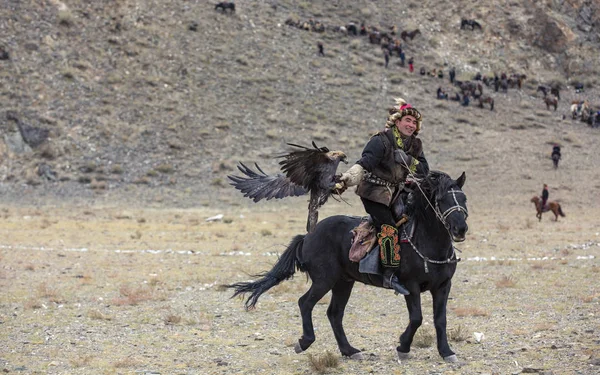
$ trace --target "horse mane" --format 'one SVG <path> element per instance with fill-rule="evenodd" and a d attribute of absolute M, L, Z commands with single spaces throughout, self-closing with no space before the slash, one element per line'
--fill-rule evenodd
<path fill-rule="evenodd" d="M 450 187 L 457 183 L 449 175 L 441 171 L 431 170 L 427 176 L 416 182 L 420 186 L 420 190 L 417 186 L 409 196 L 406 209 L 408 215 L 411 216 L 419 217 L 419 219 L 425 219 L 427 210 L 433 209 L 431 208 L 430 203 L 434 205 L 437 197 L 443 194 L 450 189 Z"/>

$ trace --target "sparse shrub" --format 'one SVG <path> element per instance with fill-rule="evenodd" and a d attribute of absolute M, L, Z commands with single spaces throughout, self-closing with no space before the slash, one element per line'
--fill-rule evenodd
<path fill-rule="evenodd" d="M 457 308 L 453 310 L 456 315 L 456 316 L 460 317 L 471 316 L 476 316 L 481 317 L 488 316 L 488 312 L 482 309 L 475 307 L 470 307 L 468 308 Z"/>
<path fill-rule="evenodd" d="M 108 316 L 109 315 L 104 314 L 98 310 L 94 309 L 91 310 L 87 312 L 89 313 L 87 314 L 89 318 L 97 320 L 112 320 L 112 317 Z"/>
<path fill-rule="evenodd" d="M 78 356 L 78 358 L 72 359 L 69 360 L 70 364 L 74 367 L 76 368 L 89 366 L 91 362 L 94 357 L 90 355 L 86 355 L 88 356 Z"/>
<path fill-rule="evenodd" d="M 503 275 L 500 279 L 495 282 L 495 285 L 499 288 L 510 288 L 515 287 L 516 283 L 515 279 L 511 276 L 509 276 Z"/>
<path fill-rule="evenodd" d="M 73 25 L 74 23 L 74 17 L 72 13 L 69 9 L 61 9 L 58 13 L 58 19 L 59 25 L 69 27 Z"/>
<path fill-rule="evenodd" d="M 171 315 L 167 315 L 164 319 L 164 323 L 167 325 L 172 325 L 180 323 L 182 320 L 183 319 L 179 316 L 170 314 Z"/>
<path fill-rule="evenodd" d="M 111 167 L 110 173 L 115 174 L 123 174 L 124 172 L 123 166 L 116 164 Z"/>
<path fill-rule="evenodd" d="M 366 73 L 367 69 L 362 65 L 356 65 L 354 66 L 353 67 L 353 74 L 354 74 L 358 76 L 362 76 Z"/>
<path fill-rule="evenodd" d="M 267 229 L 262 229 L 260 232 L 262 236 L 271 236 L 273 235 L 271 231 Z"/>
<path fill-rule="evenodd" d="M 160 164 L 154 168 L 156 170 L 161 173 L 166 174 L 170 174 L 174 172 L 174 168 L 171 164 L 166 163 Z"/>
<path fill-rule="evenodd" d="M 222 178 L 216 178 L 212 180 L 210 184 L 211 184 L 211 186 L 221 187 L 225 187 L 226 185 L 226 184 Z"/>
<path fill-rule="evenodd" d="M 329 369 L 333 368 L 337 368 L 339 365 L 339 358 L 331 352 L 327 351 L 321 356 L 316 356 L 309 353 L 307 356 L 310 365 L 313 370 L 320 374 L 326 373 Z"/>
<path fill-rule="evenodd" d="M 143 176 L 139 178 L 138 178 L 132 182 L 135 184 L 142 184 L 146 185 L 150 184 L 150 181 L 148 177 L 147 176 Z"/>
<path fill-rule="evenodd" d="M 23 305 L 23 306 L 25 310 L 34 309 L 38 309 L 42 308 L 42 305 L 40 301 L 35 299 L 30 299 L 26 301 L 25 301 Z"/>
<path fill-rule="evenodd" d="M 461 342 L 467 340 L 465 339 L 469 338 L 469 334 L 465 328 L 461 325 L 458 325 L 458 326 L 450 330 L 448 333 L 450 340 L 457 342 Z"/>
<path fill-rule="evenodd" d="M 356 50 L 357 49 L 361 46 L 362 43 L 360 39 L 352 39 L 349 44 L 349 48 L 352 49 Z"/>
<path fill-rule="evenodd" d="M 117 361 L 112 365 L 116 368 L 120 368 L 135 367 L 140 365 L 140 361 L 136 360 L 130 356 L 123 359 Z"/>
<path fill-rule="evenodd" d="M 61 75 L 65 78 L 69 80 L 74 80 L 76 76 L 75 75 L 75 70 L 71 68 L 66 68 L 61 71 Z"/>
<path fill-rule="evenodd" d="M 435 340 L 435 333 L 428 329 L 424 329 L 422 326 L 417 332 L 414 337 L 414 339 L 413 343 L 416 347 L 423 348 L 431 347 Z"/>

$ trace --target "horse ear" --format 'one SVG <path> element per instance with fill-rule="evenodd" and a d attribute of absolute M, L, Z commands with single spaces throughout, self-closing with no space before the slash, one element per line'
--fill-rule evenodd
<path fill-rule="evenodd" d="M 462 189 L 463 186 L 465 182 L 466 178 L 466 177 L 464 170 L 460 177 L 456 180 L 458 186 Z"/>

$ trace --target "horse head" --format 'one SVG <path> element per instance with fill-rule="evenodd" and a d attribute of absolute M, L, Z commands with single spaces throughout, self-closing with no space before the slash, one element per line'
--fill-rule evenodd
<path fill-rule="evenodd" d="M 458 242 L 464 241 L 468 227 L 467 223 L 468 211 L 466 204 L 467 198 L 462 189 L 466 179 L 464 171 L 457 180 L 453 180 L 450 176 L 442 172 L 436 171 L 431 171 L 427 177 L 422 183 L 424 194 L 430 196 L 426 199 L 429 203 L 420 202 L 425 205 L 432 204 L 437 219 L 445 226 L 453 241 Z"/>

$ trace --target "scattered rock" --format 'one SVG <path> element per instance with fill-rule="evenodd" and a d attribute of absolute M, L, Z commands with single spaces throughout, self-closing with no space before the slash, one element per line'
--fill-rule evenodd
<path fill-rule="evenodd" d="M 219 214 L 205 219 L 206 222 L 221 221 L 223 219 L 224 215 L 223 214 Z"/>

